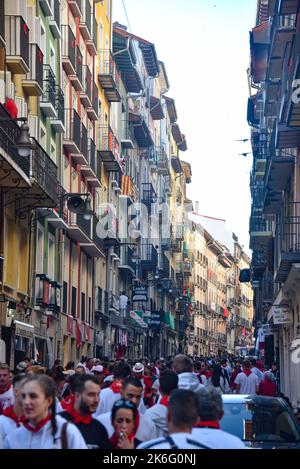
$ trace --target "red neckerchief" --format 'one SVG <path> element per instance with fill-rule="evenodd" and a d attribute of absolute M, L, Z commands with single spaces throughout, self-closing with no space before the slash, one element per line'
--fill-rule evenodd
<path fill-rule="evenodd" d="M 161 399 L 159 403 L 159 404 L 164 406 L 168 408 L 169 406 L 169 397 L 168 395 L 164 395 Z"/>
<path fill-rule="evenodd" d="M 140 416 L 139 418 L 139 412 L 137 412 L 133 431 L 129 436 L 128 438 L 131 443 L 134 439 L 139 425 Z M 112 444 L 115 449 L 119 449 L 118 445 L 119 441 L 119 437 L 115 434 L 117 433 L 115 431 L 111 438 L 109 438 L 109 442 Z"/>
<path fill-rule="evenodd" d="M 24 420 L 23 424 L 26 429 L 34 433 L 36 433 L 51 420 L 51 415 L 49 415 L 44 419 L 35 427 L 29 424 L 28 419 Z"/>
<path fill-rule="evenodd" d="M 78 413 L 74 408 L 74 405 L 70 405 L 65 411 L 71 416 L 74 424 L 78 424 L 82 423 L 87 425 L 90 424 L 93 418 L 92 415 L 83 416 Z"/>
<path fill-rule="evenodd" d="M 66 411 L 71 407 L 73 407 L 74 401 L 75 399 L 73 395 L 70 395 L 61 401 L 61 405 L 64 410 Z"/>
<path fill-rule="evenodd" d="M 123 381 L 121 380 L 115 380 L 110 386 L 110 388 L 113 392 L 117 394 L 121 392 L 123 385 Z"/>
<path fill-rule="evenodd" d="M 11 384 L 8 384 L 4 390 L 0 392 L 0 395 L 5 393 L 6 392 L 11 388 Z"/>
<path fill-rule="evenodd" d="M 199 421 L 201 422 L 197 422 L 197 424 L 193 427 L 196 428 L 207 428 L 216 429 L 220 429 L 220 427 L 219 422 L 215 421 Z"/>
<path fill-rule="evenodd" d="M 247 377 L 251 374 L 252 374 L 251 370 L 249 369 L 244 369 L 243 371 L 244 373 Z"/>
<path fill-rule="evenodd" d="M 3 415 L 11 419 L 16 423 L 19 428 L 21 422 L 22 423 L 23 423 L 25 419 L 22 415 L 20 418 L 15 414 L 15 413 L 12 405 L 3 410 L 2 416 Z"/>

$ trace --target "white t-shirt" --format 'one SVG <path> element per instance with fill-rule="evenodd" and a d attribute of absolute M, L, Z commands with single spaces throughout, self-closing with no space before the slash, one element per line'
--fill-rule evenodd
<path fill-rule="evenodd" d="M 139 414 L 139 424 L 136 435 L 135 434 L 136 439 L 142 442 L 148 441 L 157 436 L 155 426 L 152 421 L 144 416 L 145 415 Z M 113 435 L 114 431 L 111 420 L 111 411 L 101 415 L 97 417 L 97 420 L 106 428 L 109 439 Z"/>
<path fill-rule="evenodd" d="M 146 410 L 145 416 L 147 419 L 152 421 L 156 428 L 156 434 L 158 437 L 162 437 L 166 435 L 168 433 L 167 422 L 167 413 L 168 409 L 165 405 L 161 405 L 159 403 Z"/>
<path fill-rule="evenodd" d="M 6 416 L 2 415 L 0 417 L 0 436 L 2 436 L 2 440 L 3 442 L 7 435 L 18 427 L 17 423 L 12 419 Z"/>
<path fill-rule="evenodd" d="M 188 433 L 175 433 L 171 435 L 170 434 L 171 442 L 167 439 L 170 437 L 165 437 L 159 438 L 140 444 L 137 449 L 193 449 L 207 449 L 207 445 L 202 445 L 192 434 Z"/>
<path fill-rule="evenodd" d="M 5 409 L 10 406 L 14 404 L 14 398 L 13 389 L 11 385 L 10 388 L 6 391 L 4 393 L 0 393 L 0 403 L 3 409 Z"/>
<path fill-rule="evenodd" d="M 237 375 L 237 376 L 235 380 L 235 384 L 241 385 L 240 386 L 239 394 L 245 394 L 250 395 L 257 394 L 256 388 L 259 384 L 259 380 L 256 374 L 252 373 L 248 376 L 243 372 L 242 372 Z"/>
<path fill-rule="evenodd" d="M 106 388 L 100 391 L 99 402 L 96 412 L 93 414 L 94 418 L 98 417 L 100 415 L 108 412 L 112 410 L 114 403 L 115 402 L 121 398 L 121 394 L 120 393 L 116 393 L 110 388 Z"/>
<path fill-rule="evenodd" d="M 14 430 L 8 434 L 4 441 L 4 449 L 61 449 L 61 435 L 63 424 L 67 421 L 60 416 L 56 416 L 57 429 L 54 441 L 53 440 L 51 421 L 48 421 L 38 432 L 33 432 L 22 426 Z M 66 433 L 68 445 L 68 449 L 88 449 L 82 435 L 78 428 L 72 423 L 68 422 Z"/>
<path fill-rule="evenodd" d="M 197 439 L 201 443 L 202 443 L 212 449 L 246 449 L 244 443 L 237 437 L 221 430 L 222 429 L 202 428 L 194 428 L 192 432 L 192 436 Z"/>

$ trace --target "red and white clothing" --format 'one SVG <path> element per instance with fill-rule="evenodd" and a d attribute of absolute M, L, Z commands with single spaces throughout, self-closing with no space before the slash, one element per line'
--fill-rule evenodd
<path fill-rule="evenodd" d="M 139 423 L 137 427 L 137 430 L 135 434 L 135 438 L 141 442 L 147 441 L 151 439 L 158 434 L 156 432 L 155 427 L 152 421 L 143 415 L 139 413 Z M 95 418 L 105 427 L 108 434 L 108 437 L 111 438 L 114 432 L 114 429 L 112 425 L 111 416 L 111 411 L 110 411 Z"/>
<path fill-rule="evenodd" d="M 193 428 L 192 433 L 192 437 L 196 439 L 200 443 L 212 449 L 246 449 L 244 443 L 237 437 L 221 430 L 218 422 L 200 422 L 197 427 Z"/>
<path fill-rule="evenodd" d="M 240 385 L 239 394 L 246 395 L 253 395 L 257 394 L 257 388 L 259 384 L 259 379 L 256 374 L 252 373 L 250 370 L 246 370 L 238 374 L 235 380 L 235 384 Z"/>
<path fill-rule="evenodd" d="M 94 418 L 104 413 L 111 411 L 113 406 L 115 402 L 121 398 L 121 394 L 120 394 L 123 386 L 123 382 L 120 380 L 116 380 L 111 384 L 109 388 L 106 388 L 100 391 L 100 397 L 98 406 L 96 412 L 93 414 Z"/>
<path fill-rule="evenodd" d="M 3 410 L 10 406 L 14 404 L 14 400 L 13 387 L 10 385 L 4 392 L 0 393 L 0 408 L 4 409 Z"/>
<path fill-rule="evenodd" d="M 13 406 L 10 406 L 5 409 L 3 413 L 0 417 L 0 434 L 2 437 L 3 442 L 5 438 L 11 431 L 12 431 L 20 426 L 21 426 L 23 420 L 22 418 L 18 418 L 13 409 Z"/>
<path fill-rule="evenodd" d="M 24 422 L 23 426 L 15 429 L 7 435 L 4 441 L 4 449 L 62 449 L 61 436 L 62 428 L 66 420 L 59 416 L 56 416 L 57 431 L 56 432 L 54 442 L 52 433 L 51 420 L 47 419 L 34 429 Z M 86 443 L 77 427 L 73 423 L 68 422 L 66 433 L 68 445 L 68 449 L 87 449 Z"/>
<path fill-rule="evenodd" d="M 165 436 L 168 432 L 167 423 L 167 416 L 169 397 L 164 395 L 160 400 L 160 402 L 150 408 L 146 410 L 144 416 L 154 424 L 157 437 Z"/>

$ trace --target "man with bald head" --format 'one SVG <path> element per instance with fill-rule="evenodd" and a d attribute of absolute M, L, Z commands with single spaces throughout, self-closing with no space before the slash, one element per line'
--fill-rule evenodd
<path fill-rule="evenodd" d="M 205 386 L 199 383 L 198 375 L 193 372 L 193 363 L 191 359 L 185 355 L 180 354 L 175 357 L 172 364 L 172 369 L 178 376 L 178 388 L 192 391 L 197 393 Z"/>

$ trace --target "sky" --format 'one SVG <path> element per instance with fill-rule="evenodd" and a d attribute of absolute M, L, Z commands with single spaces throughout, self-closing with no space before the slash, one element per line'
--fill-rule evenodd
<path fill-rule="evenodd" d="M 248 231 L 251 202 L 249 184 L 252 156 L 243 157 L 238 154 L 251 151 L 250 142 L 236 142 L 237 139 L 249 138 L 250 130 L 246 119 L 247 99 L 249 95 L 247 72 L 249 65 L 249 31 L 255 24 L 257 0 L 113 0 L 113 20 L 128 26 L 127 17 L 130 23 L 131 32 L 155 44 L 158 58 L 165 63 L 170 84 L 169 96 L 175 99 L 180 129 L 187 136 L 188 152 L 181 152 L 181 158 L 191 163 L 193 178 L 187 194 L 194 202 L 199 200 L 199 213 L 227 220 L 227 228 L 236 233 L 240 242 L 248 253 L 249 237 Z M 124 9 L 123 2 L 126 8 L 127 18 Z"/>

